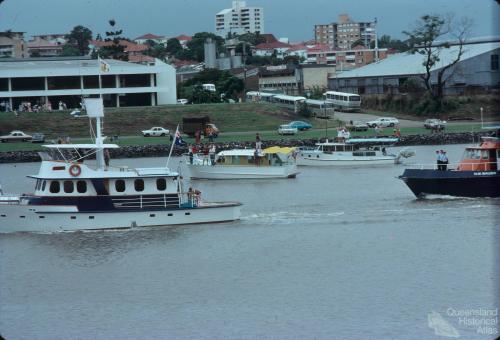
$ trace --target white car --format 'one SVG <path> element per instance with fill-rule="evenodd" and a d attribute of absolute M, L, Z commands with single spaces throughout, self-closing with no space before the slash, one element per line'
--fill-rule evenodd
<path fill-rule="evenodd" d="M 2 143 L 11 141 L 16 142 L 21 141 L 23 142 L 28 141 L 32 139 L 32 136 L 24 133 L 24 132 L 17 130 L 11 131 L 8 135 L 0 136 L 0 140 Z"/>
<path fill-rule="evenodd" d="M 170 131 L 167 129 L 162 128 L 164 127 L 152 127 L 151 129 L 147 130 L 143 130 L 142 133 L 144 137 L 165 136 L 169 135 Z"/>
<path fill-rule="evenodd" d="M 440 130 L 444 130 L 447 122 L 439 119 L 427 119 L 424 123 L 424 127 L 427 129 Z"/>
<path fill-rule="evenodd" d="M 278 134 L 283 135 L 295 135 L 298 131 L 298 129 L 287 124 L 283 124 L 285 125 L 280 125 L 280 127 L 278 129 Z"/>
<path fill-rule="evenodd" d="M 368 127 L 372 128 L 379 127 L 393 127 L 399 125 L 399 123 L 398 119 L 391 117 L 382 117 L 375 120 L 367 122 Z"/>

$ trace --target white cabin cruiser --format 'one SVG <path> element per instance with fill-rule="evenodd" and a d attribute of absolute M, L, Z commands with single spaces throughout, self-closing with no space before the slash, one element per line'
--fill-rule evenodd
<path fill-rule="evenodd" d="M 399 140 L 396 138 L 362 138 L 358 139 L 349 139 L 344 142 L 331 142 L 327 140 L 321 143 L 317 143 L 315 148 L 301 148 L 297 155 L 297 164 L 300 166 L 311 166 L 354 165 L 372 165 L 395 164 L 400 163 L 402 157 L 407 158 L 415 154 L 413 151 L 406 149 L 401 150 L 397 155 L 391 153 L 387 150 L 387 146 L 393 144 Z"/>
<path fill-rule="evenodd" d="M 96 119 L 96 133 L 95 144 L 57 144 L 44 146 L 54 154 L 58 153 L 61 159 L 44 155 L 38 174 L 29 176 L 36 180 L 35 191 L 30 194 L 0 196 L 0 232 L 43 232 L 140 227 L 233 221 L 239 219 L 241 203 L 235 202 L 208 203 L 200 201 L 200 192 L 192 189 L 185 191 L 178 173 L 166 167 L 156 168 L 140 168 L 114 167 L 106 166 L 105 149 L 119 148 L 114 144 L 103 144 L 100 119 L 103 115 L 102 99 L 85 99 L 88 116 Z M 96 154 L 95 168 L 83 162 L 86 157 Z"/>
<path fill-rule="evenodd" d="M 295 160 L 295 148 L 288 148 L 275 146 L 261 150 L 251 149 L 235 149 L 218 152 L 212 160 L 209 155 L 191 154 L 184 155 L 186 163 L 192 179 L 263 179 L 286 178 L 294 178 L 298 173 L 297 166 Z"/>

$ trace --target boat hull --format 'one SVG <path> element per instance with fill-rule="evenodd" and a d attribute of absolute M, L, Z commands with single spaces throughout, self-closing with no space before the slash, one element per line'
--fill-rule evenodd
<path fill-rule="evenodd" d="M 396 156 L 370 157 L 340 157 L 327 154 L 320 153 L 316 154 L 304 154 L 304 156 L 297 156 L 297 165 L 302 166 L 338 166 L 369 165 L 387 165 L 396 163 Z"/>
<path fill-rule="evenodd" d="M 196 165 L 188 164 L 191 179 L 265 179 L 288 178 L 293 178 L 298 174 L 297 165 L 275 166 L 221 166 L 217 165 L 213 166 L 207 165 Z"/>
<path fill-rule="evenodd" d="M 445 171 L 421 169 L 406 169 L 400 177 L 417 197 L 422 197 L 428 195 L 440 195 L 462 197 L 500 197 L 500 171 L 452 171 L 454 170 Z"/>
<path fill-rule="evenodd" d="M 189 208 L 128 211 L 119 211 L 81 212 L 77 211 L 76 207 L 64 206 L 55 206 L 50 208 L 23 204 L 0 204 L 0 233 L 21 232 L 49 232 L 124 228 L 139 227 L 166 226 L 234 221 L 239 219 L 241 204 L 237 203 L 204 203 L 194 208 Z"/>

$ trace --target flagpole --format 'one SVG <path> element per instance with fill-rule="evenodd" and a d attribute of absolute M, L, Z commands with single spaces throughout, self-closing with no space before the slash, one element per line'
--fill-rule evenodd
<path fill-rule="evenodd" d="M 179 125 L 177 125 L 176 131 L 174 135 L 174 139 L 172 140 L 172 144 L 170 150 L 169 155 L 167 159 L 166 166 L 167 169 L 168 167 L 173 150 L 173 148 L 175 144 L 179 128 Z"/>
<path fill-rule="evenodd" d="M 98 68 L 99 72 L 98 72 L 99 90 L 99 95 L 102 100 L 102 87 L 101 70 L 101 59 L 98 53 Z"/>

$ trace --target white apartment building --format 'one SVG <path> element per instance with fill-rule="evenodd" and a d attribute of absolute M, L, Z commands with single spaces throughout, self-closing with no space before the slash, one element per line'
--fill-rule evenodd
<path fill-rule="evenodd" d="M 245 33 L 264 33 L 264 11 L 262 7 L 247 7 L 246 2 L 237 0 L 232 2 L 232 8 L 224 9 L 215 15 L 216 34 L 223 37 L 227 37 L 228 33 L 244 34 Z"/>
<path fill-rule="evenodd" d="M 102 95 L 105 107 L 134 106 L 150 106 L 176 103 L 176 75 L 173 67 L 156 59 L 155 65 L 142 65 L 116 60 L 104 60 L 108 66 L 106 71 L 100 71 L 98 60 L 86 59 L 48 58 L 44 60 L 38 60 L 28 59 L 0 61 L 0 103 L 8 104 L 10 108 L 16 109 L 20 104 L 28 102 L 34 105 L 49 105 L 53 108 L 57 108 L 59 101 L 64 102 L 68 108 L 78 108 L 82 97 L 93 97 Z"/>

